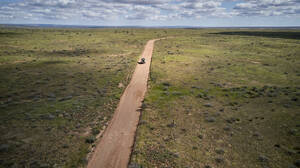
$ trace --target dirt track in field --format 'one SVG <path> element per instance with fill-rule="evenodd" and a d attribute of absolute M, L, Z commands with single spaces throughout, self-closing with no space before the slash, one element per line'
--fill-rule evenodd
<path fill-rule="evenodd" d="M 151 61 L 154 44 L 155 40 L 148 41 L 142 54 L 140 58 L 146 58 L 146 64 L 137 64 L 134 73 L 130 82 L 123 94 L 116 110 L 113 117 L 104 133 L 102 138 L 96 147 L 95 151 L 90 159 L 87 168 L 127 168 L 133 144 L 136 130 L 139 120 L 140 114 L 139 110 L 142 104 L 143 99 L 145 94 L 147 90 L 147 84 Z"/>

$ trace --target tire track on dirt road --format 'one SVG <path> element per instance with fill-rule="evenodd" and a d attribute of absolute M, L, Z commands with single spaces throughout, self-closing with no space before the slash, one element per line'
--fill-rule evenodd
<path fill-rule="evenodd" d="M 145 94 L 147 90 L 147 83 L 150 70 L 151 60 L 154 46 L 154 42 L 160 39 L 155 39 L 147 42 L 144 50 L 140 58 L 145 58 L 146 62 L 145 64 L 137 64 L 131 80 L 129 84 L 122 95 L 119 103 L 117 108 L 114 113 L 113 117 L 105 131 L 100 141 L 97 145 L 95 150 L 88 164 L 87 168 L 126 168 L 128 165 L 134 141 L 135 134 L 139 120 L 140 115 L 139 108 L 141 107 Z"/>

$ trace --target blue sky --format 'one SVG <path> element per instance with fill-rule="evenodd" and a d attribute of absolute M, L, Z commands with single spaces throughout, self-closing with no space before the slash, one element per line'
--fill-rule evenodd
<path fill-rule="evenodd" d="M 115 26 L 135 25 L 144 26 L 211 26 L 215 27 L 222 26 L 300 26 L 300 0 L 0 0 L 0 23 L 23 24 L 53 24 L 76 25 L 92 25 Z"/>

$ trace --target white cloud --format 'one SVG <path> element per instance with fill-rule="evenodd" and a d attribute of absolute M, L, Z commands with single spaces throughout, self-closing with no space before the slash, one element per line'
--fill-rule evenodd
<path fill-rule="evenodd" d="M 235 6 L 234 10 L 238 15 L 247 16 L 259 15 L 268 16 L 277 16 L 281 15 L 285 16 L 294 15 L 299 15 L 300 13 L 300 1 L 298 0 L 247 0 L 247 2 L 240 3 Z"/>
<path fill-rule="evenodd" d="M 8 3 L 0 6 L 0 20 L 22 19 L 33 20 L 66 20 L 76 18 L 80 20 L 89 20 L 100 21 L 113 19 L 126 20 L 160 20 L 193 19 L 197 19 L 207 17 L 215 17 L 248 16 L 258 15 L 269 16 L 281 16 L 300 15 L 300 0 L 245 0 L 242 2 L 237 4 L 232 11 L 224 8 L 222 4 L 228 1 L 236 1 L 234 0 L 27 0 L 25 1 Z"/>

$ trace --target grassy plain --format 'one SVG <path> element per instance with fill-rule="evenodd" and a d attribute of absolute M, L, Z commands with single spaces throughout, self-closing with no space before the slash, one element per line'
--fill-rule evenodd
<path fill-rule="evenodd" d="M 186 29 L 173 38 L 156 42 L 154 52 L 148 91 L 143 106 L 142 115 L 137 132 L 136 141 L 131 159 L 130 167 L 160 167 L 229 168 L 288 168 L 299 167 L 300 143 L 300 30 L 236 29 Z"/>
<path fill-rule="evenodd" d="M 126 86 L 134 69 L 138 57 L 141 53 L 147 40 L 167 35 L 163 30 L 131 29 L 62 29 L 30 28 L 14 28 L 0 27 L 0 143 L 0 167 L 76 167 L 86 165 L 86 155 L 94 144 L 95 137 L 106 125 L 113 113 L 124 87 L 118 87 L 120 83 Z"/>
<path fill-rule="evenodd" d="M 247 167 L 266 167 L 275 168 L 292 166 L 299 156 L 300 142 L 299 138 L 300 54 L 299 30 L 279 30 L 189 29 L 66 29 L 10 28 L 0 27 L 0 167 L 83 167 L 86 163 L 86 155 L 94 144 L 95 137 L 106 125 L 113 113 L 124 87 L 118 87 L 121 82 L 125 87 L 129 81 L 138 57 L 141 53 L 147 40 L 162 37 L 173 37 L 156 42 L 148 91 L 144 104 L 131 161 L 131 167 Z"/>

